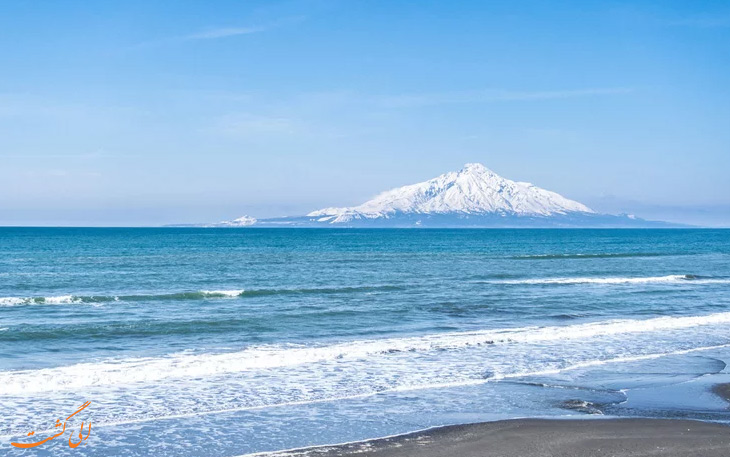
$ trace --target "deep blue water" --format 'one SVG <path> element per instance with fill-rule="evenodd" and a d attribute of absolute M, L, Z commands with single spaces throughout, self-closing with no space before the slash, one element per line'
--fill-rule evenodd
<path fill-rule="evenodd" d="M 7 411 L 0 427 L 0 453 L 11 455 L 231 455 L 371 438 L 437 425 L 525 416 L 634 415 L 729 420 L 726 403 L 708 392 L 714 382 L 728 382 L 726 364 L 730 353 L 730 230 L 403 230 L 301 229 L 81 229 L 0 228 L 0 400 Z M 69 449 L 67 435 L 25 452 L 9 447 L 9 441 L 28 441 L 27 431 L 48 437 L 56 419 L 75 411 L 86 399 L 93 402 L 78 418 L 92 421 L 94 430 L 82 447 Z"/>

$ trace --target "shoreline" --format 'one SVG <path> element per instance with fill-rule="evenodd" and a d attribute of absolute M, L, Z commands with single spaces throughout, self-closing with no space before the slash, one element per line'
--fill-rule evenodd
<path fill-rule="evenodd" d="M 617 418 L 592 418 L 570 419 L 514 419 L 437 427 L 404 434 L 353 442 L 250 454 L 245 456 L 297 457 L 312 456 L 323 457 L 346 456 L 409 457 L 442 457 L 456 455 L 463 457 L 562 457 L 605 456 L 624 457 L 653 456 L 684 457 L 688 456 L 723 457 L 730 455 L 730 425 L 682 419 Z M 725 384 L 725 388 L 730 395 L 730 384 Z"/>

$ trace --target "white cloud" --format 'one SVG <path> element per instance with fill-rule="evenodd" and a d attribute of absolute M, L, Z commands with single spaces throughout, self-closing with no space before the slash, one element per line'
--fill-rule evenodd
<path fill-rule="evenodd" d="M 227 27 L 223 28 L 217 28 L 189 35 L 182 38 L 185 40 L 205 40 L 222 38 L 256 33 L 265 31 L 266 27 Z"/>

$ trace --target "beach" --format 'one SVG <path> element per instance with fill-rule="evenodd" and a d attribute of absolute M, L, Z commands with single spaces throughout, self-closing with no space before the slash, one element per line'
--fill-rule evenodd
<path fill-rule="evenodd" d="M 681 457 L 726 457 L 730 451 L 730 426 L 726 423 L 716 423 L 687 420 L 632 418 L 598 418 L 594 419 L 518 419 L 439 427 L 402 435 L 330 446 L 324 446 L 291 450 L 269 454 L 273 456 L 303 457 L 308 456 L 328 457 L 343 456 L 406 457 L 442 457 L 451 456 L 472 457 L 603 457 L 642 457 L 646 456 Z M 710 390 L 730 404 L 730 382 L 714 385 Z"/>
<path fill-rule="evenodd" d="M 730 427 L 726 425 L 684 420 L 642 419 L 554 420 L 529 419 L 518 419 L 484 423 L 442 427 L 400 436 L 341 445 L 296 450 L 273 454 L 281 456 L 316 456 L 320 457 L 349 456 L 400 457 L 445 457 L 449 456 L 472 457 L 609 457 L 637 457 L 652 456 L 675 457 L 726 457 L 730 451 Z"/>

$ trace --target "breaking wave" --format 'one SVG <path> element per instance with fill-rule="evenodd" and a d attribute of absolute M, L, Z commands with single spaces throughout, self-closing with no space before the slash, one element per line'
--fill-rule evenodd
<path fill-rule="evenodd" d="M 395 353 L 411 352 L 427 355 L 435 352 L 461 350 L 488 345 L 504 345 L 559 342 L 609 336 L 680 330 L 704 326 L 730 324 L 730 312 L 699 316 L 677 317 L 661 317 L 641 320 L 635 319 L 614 320 L 562 326 L 507 328 L 468 332 L 453 332 L 410 337 L 352 341 L 323 346 L 283 345 L 254 346 L 237 352 L 210 354 L 175 354 L 163 357 L 110 360 L 35 370 L 0 371 L 0 384 L 6 394 L 26 395 L 33 392 L 59 391 L 79 388 L 154 382 L 166 379 L 200 378 L 258 370 L 326 362 L 344 363 L 355 360 L 375 361 Z M 603 361 L 590 361 L 588 367 Z"/>
<path fill-rule="evenodd" d="M 217 291 L 207 291 L 185 292 L 162 294 L 138 295 L 70 295 L 39 297 L 0 297 L 0 306 L 37 305 L 89 304 L 98 304 L 112 302 L 123 301 L 130 302 L 135 301 L 158 300 L 190 300 L 212 298 L 220 298 L 241 296 L 245 291 L 243 290 L 219 290 Z"/>
<path fill-rule="evenodd" d="M 170 300 L 200 300 L 218 298 L 230 298 L 278 295 L 315 294 L 342 294 L 364 292 L 403 290 L 400 286 L 382 285 L 378 286 L 368 286 L 329 288 L 275 289 L 231 290 L 204 290 L 189 292 L 178 292 L 158 294 L 103 295 L 67 295 L 40 297 L 0 297 L 0 307 L 7 306 L 36 305 L 92 304 L 100 304 L 112 302 L 128 302 Z"/>

